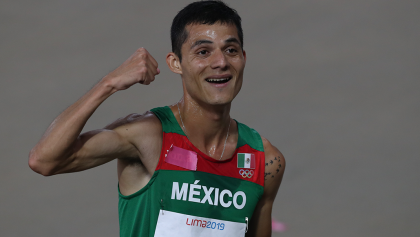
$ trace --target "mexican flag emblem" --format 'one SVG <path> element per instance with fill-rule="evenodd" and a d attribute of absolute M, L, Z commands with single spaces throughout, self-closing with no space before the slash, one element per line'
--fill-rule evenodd
<path fill-rule="evenodd" d="M 255 169 L 255 155 L 251 153 L 238 153 L 237 156 L 237 166 L 238 168 L 242 168 Z"/>

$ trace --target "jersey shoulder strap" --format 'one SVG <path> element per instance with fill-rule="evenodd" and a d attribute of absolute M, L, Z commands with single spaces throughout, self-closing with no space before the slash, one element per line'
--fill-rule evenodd
<path fill-rule="evenodd" d="M 257 131 L 251 128 L 244 124 L 240 123 L 239 122 L 235 120 L 237 122 L 238 126 L 238 131 L 239 135 L 238 137 L 237 148 L 241 147 L 247 144 L 252 148 L 258 151 L 264 152 L 263 144 L 262 141 L 261 137 Z"/>
<path fill-rule="evenodd" d="M 168 106 L 164 106 L 166 107 L 158 107 L 150 110 L 152 111 L 158 118 L 161 122 L 163 131 L 165 133 L 177 133 L 185 136 L 184 132 L 182 130 L 178 124 L 178 123 L 171 110 Z"/>

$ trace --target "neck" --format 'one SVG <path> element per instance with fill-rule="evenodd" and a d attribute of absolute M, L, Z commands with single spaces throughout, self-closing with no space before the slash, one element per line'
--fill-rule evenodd
<path fill-rule="evenodd" d="M 178 102 L 179 109 L 179 113 L 176 104 L 172 110 L 182 127 L 183 122 L 185 129 L 184 131 L 188 137 L 189 140 L 199 149 L 203 152 L 216 159 L 220 158 L 223 152 L 228 130 L 229 130 L 229 134 L 235 134 L 236 128 L 232 128 L 234 127 L 230 118 L 230 108 L 231 104 L 219 105 L 204 105 L 184 96 L 182 100 Z M 228 136 L 232 139 L 228 139 L 227 143 L 236 145 L 237 135 Z M 225 152 L 222 159 L 225 159 L 231 156 L 226 156 L 227 153 Z M 182 117 L 182 122 L 180 121 Z"/>

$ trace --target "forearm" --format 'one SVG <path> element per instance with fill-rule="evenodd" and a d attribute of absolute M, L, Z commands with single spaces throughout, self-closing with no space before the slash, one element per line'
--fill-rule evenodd
<path fill-rule="evenodd" d="M 258 203 L 253 215 L 249 224 L 248 231 L 246 235 L 246 237 L 270 237 L 272 232 L 271 225 L 271 223 L 272 203 L 263 200 Z"/>
<path fill-rule="evenodd" d="M 74 152 L 77 141 L 80 134 L 87 121 L 104 100 L 106 100 L 115 90 L 111 85 L 109 80 L 105 80 L 103 79 L 87 93 L 76 102 L 60 114 L 50 125 L 43 136 L 35 147 L 30 151 L 29 164 L 33 170 L 44 175 L 49 175 L 56 163 L 62 162 L 71 157 Z"/>

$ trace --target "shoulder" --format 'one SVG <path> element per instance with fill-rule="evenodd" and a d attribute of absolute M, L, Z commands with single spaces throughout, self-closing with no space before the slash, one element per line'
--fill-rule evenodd
<path fill-rule="evenodd" d="M 122 117 L 107 125 L 105 129 L 120 131 L 118 130 L 123 130 L 125 129 L 126 131 L 140 129 L 144 129 L 149 128 L 153 130 L 154 129 L 158 129 L 162 127 L 160 121 L 151 111 L 148 111 L 143 114 L 133 113 L 128 115 L 124 117 Z"/>
<path fill-rule="evenodd" d="M 264 149 L 265 156 L 265 160 L 270 164 L 266 164 L 266 167 L 270 167 L 275 164 L 273 163 L 281 164 L 283 167 L 285 164 L 285 159 L 283 155 L 269 140 L 264 137 L 261 136 L 262 141 Z"/>
<path fill-rule="evenodd" d="M 265 175 L 264 194 L 273 201 L 277 193 L 279 187 L 281 183 L 285 168 L 286 163 L 283 155 L 275 146 L 271 144 L 269 140 L 261 136 L 263 142 L 265 157 Z"/>
<path fill-rule="evenodd" d="M 130 142 L 136 144 L 140 141 L 154 140 L 154 138 L 158 139 L 161 138 L 162 130 L 162 126 L 160 120 L 150 111 L 148 111 L 143 114 L 134 113 L 118 119 L 113 122 L 105 127 L 105 129 L 112 130 L 119 134 L 122 137 L 126 139 Z"/>

